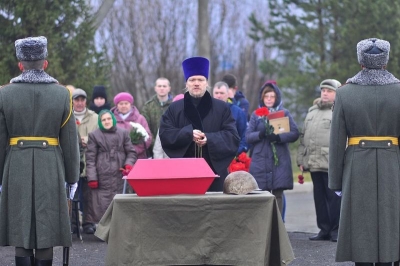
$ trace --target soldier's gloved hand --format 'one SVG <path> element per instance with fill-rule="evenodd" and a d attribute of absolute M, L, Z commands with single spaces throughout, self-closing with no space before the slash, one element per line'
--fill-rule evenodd
<path fill-rule="evenodd" d="M 70 200 L 74 199 L 75 193 L 77 189 L 78 185 L 78 183 L 72 183 L 74 184 L 69 184 L 70 188 L 69 193 L 69 199 L 72 199 Z"/>
<path fill-rule="evenodd" d="M 90 181 L 89 180 L 88 185 L 91 189 L 97 189 L 98 187 L 98 181 Z"/>
<path fill-rule="evenodd" d="M 280 142 L 281 140 L 279 135 L 272 133 L 273 134 L 266 135 L 265 138 L 271 142 Z"/>

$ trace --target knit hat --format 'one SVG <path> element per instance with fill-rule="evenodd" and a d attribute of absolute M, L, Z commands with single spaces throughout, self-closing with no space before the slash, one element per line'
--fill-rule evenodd
<path fill-rule="evenodd" d="M 107 103 L 107 101 L 106 88 L 102 85 L 97 85 L 95 86 L 94 86 L 93 90 L 92 101 L 97 98 L 100 97 L 104 98 Z"/>
<path fill-rule="evenodd" d="M 113 127 L 115 127 L 117 123 L 116 119 L 113 113 L 109 110 L 103 109 L 105 110 L 100 111 L 100 112 L 98 116 L 98 125 L 101 131 L 102 130 L 106 130 L 102 124 L 101 119 L 102 115 L 106 113 L 109 113 L 111 116 L 113 123 Z"/>
<path fill-rule="evenodd" d="M 38 36 L 40 37 L 30 37 L 22 39 L 19 39 L 15 41 L 16 54 L 17 59 L 20 61 L 34 61 L 41 60 L 46 58 L 48 54 L 47 49 L 47 38 L 43 36 Z"/>
<path fill-rule="evenodd" d="M 338 81 L 334 79 L 325 79 L 327 80 L 323 80 L 320 85 L 320 89 L 322 90 L 322 88 L 326 88 L 336 91 L 341 85 L 342 84 Z"/>
<path fill-rule="evenodd" d="M 390 47 L 390 43 L 384 40 L 379 39 L 375 38 L 366 39 L 361 41 L 357 44 L 357 55 L 359 64 L 367 68 L 372 69 L 380 69 L 386 65 L 387 65 L 389 58 Z"/>
<path fill-rule="evenodd" d="M 230 173 L 226 178 L 223 185 L 223 192 L 226 194 L 232 194 L 243 195 L 259 189 L 257 182 L 253 176 L 249 173 L 245 171 L 236 171 L 231 173 Z"/>
<path fill-rule="evenodd" d="M 191 76 L 195 76 L 198 75 L 203 76 L 207 79 L 208 79 L 209 71 L 209 61 L 207 58 L 201 57 L 193 57 L 185 59 L 182 63 L 182 67 L 184 72 L 185 80 L 187 81 Z"/>
<path fill-rule="evenodd" d="M 179 94 L 175 96 L 172 101 L 174 102 L 180 100 L 184 98 L 184 94 Z"/>
<path fill-rule="evenodd" d="M 114 98 L 114 103 L 116 106 L 119 102 L 123 101 L 127 101 L 131 103 L 133 106 L 134 99 L 132 95 L 130 93 L 126 92 L 120 92 L 122 93 L 118 93 Z"/>

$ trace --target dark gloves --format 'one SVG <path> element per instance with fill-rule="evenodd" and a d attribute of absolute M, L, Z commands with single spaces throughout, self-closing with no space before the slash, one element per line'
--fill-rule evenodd
<path fill-rule="evenodd" d="M 266 135 L 265 138 L 270 142 L 280 142 L 281 140 L 279 135 L 272 133 L 273 134 Z"/>
<path fill-rule="evenodd" d="M 90 181 L 89 180 L 88 185 L 91 189 L 97 189 L 98 187 L 98 181 Z"/>
<path fill-rule="evenodd" d="M 259 138 L 262 139 L 266 137 L 266 130 L 264 129 L 260 131 L 259 132 Z"/>

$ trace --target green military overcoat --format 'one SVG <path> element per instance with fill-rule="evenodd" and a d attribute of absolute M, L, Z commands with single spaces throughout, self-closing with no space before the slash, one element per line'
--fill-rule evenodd
<path fill-rule="evenodd" d="M 2 191 L 0 205 L 0 246 L 8 245 L 30 249 L 40 249 L 58 246 L 71 246 L 71 240 L 70 221 L 68 212 L 65 183 L 76 183 L 79 176 L 79 157 L 77 133 L 74 116 L 71 112 L 72 106 L 70 94 L 66 88 L 55 83 L 12 83 L 0 88 L 0 184 L 2 184 Z M 19 141 L 17 145 L 9 146 L 9 139 L 13 137 L 50 137 L 59 139 L 59 146 L 50 146 L 44 141 Z"/>
<path fill-rule="evenodd" d="M 374 142 L 366 140 L 359 141 L 357 145 L 350 145 L 346 148 L 347 138 L 365 136 L 375 136 L 392 137 L 396 139 L 400 136 L 400 83 L 381 85 L 365 85 L 347 84 L 337 90 L 332 119 L 329 159 L 329 187 L 333 190 L 342 192 L 342 200 L 336 260 L 341 261 L 368 262 L 391 262 L 399 260 L 400 244 L 400 159 L 399 146 L 393 145 L 391 141 L 380 141 Z"/>

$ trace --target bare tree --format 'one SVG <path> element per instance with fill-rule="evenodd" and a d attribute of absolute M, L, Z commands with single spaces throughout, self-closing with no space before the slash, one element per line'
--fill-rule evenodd
<path fill-rule="evenodd" d="M 94 15 L 93 24 L 93 28 L 97 30 L 100 26 L 106 17 L 113 5 L 116 0 L 102 0 L 102 1 L 99 8 Z"/>
<path fill-rule="evenodd" d="M 265 79 L 258 70 L 258 60 L 268 58 L 270 52 L 259 44 L 255 44 L 247 35 L 251 26 L 247 17 L 253 12 L 267 14 L 268 2 L 261 0 L 200 0 L 196 1 L 178 0 L 117 0 L 98 30 L 97 40 L 108 49 L 108 56 L 112 63 L 111 83 L 113 95 L 121 91 L 129 91 L 135 98 L 135 104 L 141 107 L 154 93 L 153 89 L 155 80 L 161 76 L 168 78 L 171 83 L 173 94 L 182 93 L 185 86 L 185 82 L 181 67 L 181 62 L 188 57 L 201 55 L 209 58 L 211 62 L 210 80 L 217 81 L 226 73 L 232 73 L 237 76 L 239 87 L 251 102 L 253 109 L 257 104 L 257 99 L 251 100 Z M 211 43 L 202 48 L 200 43 L 204 42 L 203 37 Z M 203 22 L 199 17 L 208 19 L 208 23 Z M 200 37 L 199 31 L 203 32 Z"/>
<path fill-rule="evenodd" d="M 210 47 L 209 26 L 209 14 L 208 5 L 209 1 L 207 0 L 198 0 L 198 55 L 201 56 L 205 57 L 210 58 Z"/>

